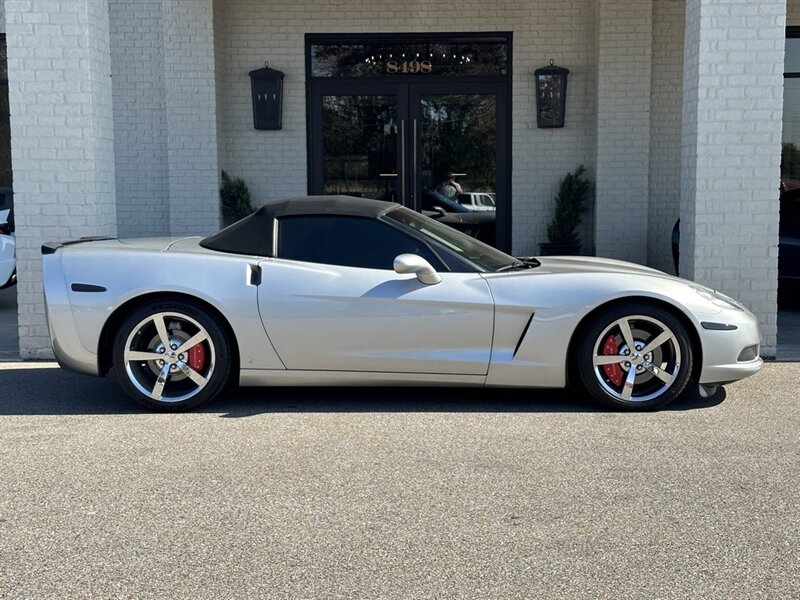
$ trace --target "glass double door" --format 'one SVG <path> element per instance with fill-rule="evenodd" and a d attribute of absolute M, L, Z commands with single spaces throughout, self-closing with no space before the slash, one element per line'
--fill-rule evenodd
<path fill-rule="evenodd" d="M 444 220 L 493 225 L 493 242 L 502 249 L 508 246 L 509 187 L 507 88 L 504 83 L 468 82 L 426 83 L 330 81 L 312 87 L 310 110 L 310 190 L 312 194 L 345 194 L 393 201 Z"/>

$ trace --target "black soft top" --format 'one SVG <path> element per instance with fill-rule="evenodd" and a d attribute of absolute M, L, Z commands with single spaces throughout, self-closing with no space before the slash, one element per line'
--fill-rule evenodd
<path fill-rule="evenodd" d="M 369 218 L 377 218 L 401 205 L 395 203 L 340 195 L 341 196 L 311 196 L 297 197 L 269 202 L 249 216 L 202 240 L 199 244 L 206 248 L 222 252 L 270 257 L 274 255 L 274 230 L 275 220 L 282 217 L 304 215 L 336 215 Z"/>

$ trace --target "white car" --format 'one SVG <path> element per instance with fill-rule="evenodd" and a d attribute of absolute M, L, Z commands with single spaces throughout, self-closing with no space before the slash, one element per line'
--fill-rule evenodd
<path fill-rule="evenodd" d="M 10 231 L 8 224 L 8 219 L 10 210 L 0 211 L 0 289 L 16 284 L 15 243 L 15 237 Z"/>
<path fill-rule="evenodd" d="M 459 204 L 472 211 L 477 212 L 481 212 L 496 211 L 496 203 L 494 193 L 476 192 L 470 192 L 468 193 L 463 193 L 458 195 L 457 200 Z"/>
<path fill-rule="evenodd" d="M 434 220 L 390 202 L 336 196 L 288 199 L 269 203 L 250 216 L 209 237 L 140 240 L 88 239 L 43 245 L 44 292 L 54 353 L 63 366 L 101 377 L 113 367 L 123 388 L 140 403 L 155 410 L 188 410 L 219 395 L 229 378 L 242 385 L 463 385 L 503 387 L 560 387 L 577 380 L 598 400 L 621 409 L 654 409 L 673 401 L 692 380 L 708 395 L 716 386 L 752 375 L 760 369 L 758 321 L 742 304 L 708 288 L 641 266 L 614 260 L 580 257 L 514 258 Z"/>

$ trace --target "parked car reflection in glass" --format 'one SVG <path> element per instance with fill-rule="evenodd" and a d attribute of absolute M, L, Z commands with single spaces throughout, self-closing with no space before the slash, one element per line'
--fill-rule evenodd
<path fill-rule="evenodd" d="M 458 203 L 468 209 L 475 212 L 483 212 L 496 211 L 496 205 L 495 196 L 493 193 L 483 192 L 469 192 L 458 195 Z"/>
<path fill-rule="evenodd" d="M 433 189 L 423 189 L 421 201 L 421 213 L 467 234 L 483 242 L 493 246 L 496 244 L 496 216 L 495 211 L 484 211 L 476 212 L 464 206 L 454 199 L 450 199 Z"/>

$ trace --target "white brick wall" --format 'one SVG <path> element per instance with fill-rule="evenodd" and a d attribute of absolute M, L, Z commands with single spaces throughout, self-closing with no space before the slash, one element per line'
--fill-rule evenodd
<path fill-rule="evenodd" d="M 650 132 L 648 240 L 647 261 L 649 265 L 674 274 L 674 266 L 671 247 L 671 231 L 680 213 L 682 89 L 683 71 L 683 53 L 685 0 L 653 0 L 653 47 L 650 103 L 651 109 Z"/>
<path fill-rule="evenodd" d="M 165 76 L 167 119 L 170 212 L 170 231 L 172 235 L 211 233 L 219 228 L 220 219 L 218 194 L 219 166 L 218 160 L 214 48 L 213 0 L 164 0 L 165 62 Z"/>
<path fill-rule="evenodd" d="M 12 144 L 16 212 L 20 349 L 23 358 L 51 357 L 51 351 L 43 307 L 40 246 L 42 242 L 89 235 L 114 234 L 116 222 L 114 185 L 113 129 L 109 49 L 108 9 L 106 0 L 73 0 L 66 2 L 35 0 L 7 0 L 6 5 Z"/>
<path fill-rule="evenodd" d="M 781 130 L 782 126 L 784 29 L 786 10 L 785 0 L 764 0 L 754 3 L 731 0 L 697 0 L 687 3 L 685 54 L 681 208 L 682 234 L 681 272 L 689 277 L 741 299 L 759 317 L 762 334 L 762 351 L 765 356 L 774 356 L 776 344 L 778 194 Z"/>
<path fill-rule="evenodd" d="M 166 94 L 164 80 L 164 45 L 163 0 L 109 0 L 109 15 L 111 26 L 111 56 L 114 108 L 117 207 L 119 236 L 127 237 L 170 235 L 169 209 L 169 184 L 167 156 Z"/>
<path fill-rule="evenodd" d="M 177 0 L 110 0 L 110 13 L 114 86 L 118 201 L 120 236 L 173 235 L 214 232 L 219 227 L 217 119 L 214 33 L 212 0 L 188 2 Z"/>
<path fill-rule="evenodd" d="M 218 230 L 220 222 L 218 191 L 219 178 L 215 78 L 213 0 L 164 0 L 165 64 L 170 210 L 170 231 L 173 235 L 211 233 Z"/>
<path fill-rule="evenodd" d="M 652 41 L 652 0 L 597 0 L 598 23 L 597 136 L 596 233 L 596 255 L 645 263 L 647 259 L 648 195 L 648 177 L 650 142 L 650 93 Z"/>
<path fill-rule="evenodd" d="M 214 33 L 215 87 L 215 98 L 217 109 L 216 113 L 217 141 L 217 163 L 218 169 L 222 170 L 223 160 L 223 148 L 224 138 L 223 134 L 222 119 L 225 112 L 223 100 L 224 83 L 223 74 L 225 70 L 226 58 L 225 47 L 222 41 L 224 36 L 219 32 L 223 31 L 224 23 L 224 2 L 214 1 L 213 11 Z"/>
<path fill-rule="evenodd" d="M 320 3 L 310 0 L 265 3 L 257 0 L 228 0 L 218 17 L 217 45 L 224 53 L 220 100 L 221 167 L 246 180 L 256 201 L 307 193 L 307 159 L 304 33 L 513 31 L 513 134 L 513 251 L 519 254 L 538 253 L 537 243 L 544 240 L 544 229 L 552 209 L 552 200 L 560 177 L 582 162 L 594 173 L 596 43 L 593 0 L 573 0 L 566 2 L 519 0 L 499 0 L 490 4 L 473 0 L 459 4 L 456 11 L 450 3 L 415 0 L 400 6 L 388 0 L 356 0 L 346 3 Z M 557 130 L 537 130 L 534 108 L 533 71 L 552 60 L 570 69 L 566 128 Z M 282 131 L 257 131 L 253 130 L 248 71 L 263 66 L 265 60 L 286 74 Z"/>

